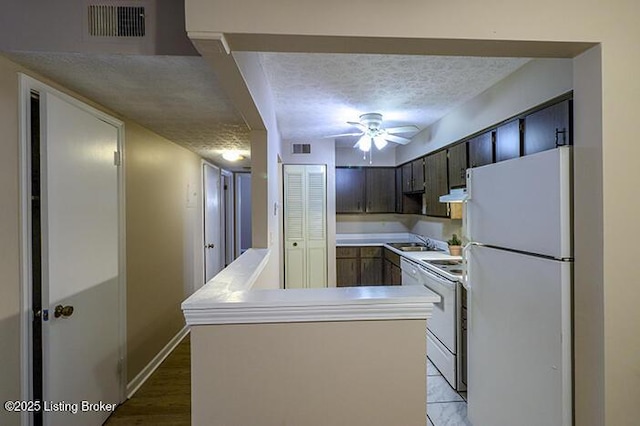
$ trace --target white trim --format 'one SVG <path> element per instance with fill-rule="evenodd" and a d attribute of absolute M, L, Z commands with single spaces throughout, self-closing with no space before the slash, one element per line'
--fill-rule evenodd
<path fill-rule="evenodd" d="M 223 176 L 227 178 L 228 186 L 226 192 L 224 189 L 224 179 L 221 180 L 221 190 L 224 201 L 225 235 L 229 237 L 224 242 L 225 246 L 224 255 L 224 265 L 227 266 L 232 263 L 235 258 L 235 207 L 234 192 L 235 182 L 233 172 L 221 168 L 221 177 Z"/>
<path fill-rule="evenodd" d="M 131 382 L 127 384 L 126 391 L 127 399 L 130 399 L 149 378 L 162 363 L 181 342 L 190 331 L 189 327 L 185 325 L 161 350 L 140 372 Z"/>
<path fill-rule="evenodd" d="M 434 303 L 416 302 L 407 302 L 405 303 L 384 303 L 359 305 L 357 304 L 304 306 L 251 307 L 240 309 L 219 308 L 205 309 L 184 310 L 185 319 L 190 326 L 201 325 L 276 323 L 317 322 L 380 320 L 398 320 L 417 319 L 424 320 L 430 318 Z M 267 290 L 271 291 L 288 291 L 286 290 Z"/>
<path fill-rule="evenodd" d="M 29 126 L 30 108 L 30 91 L 51 94 L 71 104 L 116 127 L 118 134 L 118 148 L 121 153 L 121 164 L 118 168 L 119 228 L 119 307 L 119 348 L 121 364 L 120 397 L 123 402 L 126 395 L 126 244 L 125 216 L 126 208 L 124 163 L 125 147 L 124 134 L 124 122 L 73 97 L 51 87 L 23 73 L 18 73 L 19 95 L 19 143 L 20 187 L 21 267 L 21 309 L 20 316 L 21 340 L 20 344 L 21 358 L 21 399 L 26 400 L 32 399 L 32 348 L 31 337 L 32 333 L 31 318 L 32 313 L 31 240 L 30 174 L 30 130 Z M 24 410 L 21 417 L 21 425 L 26 426 L 32 425 L 32 417 Z M 41 124 L 45 122 L 46 117 L 41 117 Z"/>
<path fill-rule="evenodd" d="M 20 344 L 21 356 L 21 400 L 32 400 L 31 375 L 32 370 L 31 305 L 31 291 L 32 287 L 31 262 L 31 210 L 29 200 L 31 176 L 29 157 L 30 157 L 30 130 L 28 126 L 30 119 L 30 86 L 24 75 L 19 74 L 19 140 L 20 146 L 19 150 L 20 208 L 20 217 L 21 237 L 20 241 L 21 263 L 21 282 L 20 291 L 21 295 L 20 316 L 21 340 Z M 21 425 L 26 426 L 31 425 L 31 417 L 26 411 L 21 414 Z"/>
<path fill-rule="evenodd" d="M 192 32 L 187 32 L 187 36 L 192 40 L 198 40 L 219 41 L 221 49 L 220 51 L 221 53 L 223 49 L 226 54 L 230 54 L 231 50 L 229 45 L 223 33 L 218 32 L 200 31 L 190 31 Z"/>

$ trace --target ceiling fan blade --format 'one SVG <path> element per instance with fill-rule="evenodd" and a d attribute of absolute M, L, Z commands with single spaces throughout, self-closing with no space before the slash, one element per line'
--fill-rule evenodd
<path fill-rule="evenodd" d="M 360 136 L 364 134 L 363 132 L 357 132 L 355 133 L 348 133 L 332 135 L 324 136 L 324 138 L 332 138 L 341 137 L 356 136 Z"/>
<path fill-rule="evenodd" d="M 411 140 L 407 138 L 397 136 L 388 134 L 387 134 L 382 137 L 388 141 L 404 145 L 408 144 Z"/>
<path fill-rule="evenodd" d="M 347 124 L 349 124 L 353 126 L 355 126 L 359 128 L 364 131 L 365 129 L 366 131 L 367 127 L 361 123 L 359 122 L 354 122 L 348 121 Z"/>
<path fill-rule="evenodd" d="M 387 128 L 386 127 L 385 131 L 390 134 L 404 133 L 411 132 L 419 130 L 420 129 L 416 126 L 412 125 L 407 125 L 409 126 L 403 126 Z"/>

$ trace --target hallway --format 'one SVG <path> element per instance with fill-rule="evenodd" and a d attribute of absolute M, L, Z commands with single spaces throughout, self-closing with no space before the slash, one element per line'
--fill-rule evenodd
<path fill-rule="evenodd" d="M 128 425 L 190 425 L 191 390 L 190 369 L 190 338 L 188 334 L 184 339 L 136 393 L 133 397 L 118 407 L 105 424 L 109 426 Z"/>

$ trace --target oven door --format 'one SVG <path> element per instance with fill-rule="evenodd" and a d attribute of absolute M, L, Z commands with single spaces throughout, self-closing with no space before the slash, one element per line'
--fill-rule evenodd
<path fill-rule="evenodd" d="M 457 283 L 441 277 L 420 267 L 423 284 L 441 297 L 441 302 L 434 304 L 431 318 L 427 320 L 427 328 L 452 354 L 456 355 L 456 295 Z"/>

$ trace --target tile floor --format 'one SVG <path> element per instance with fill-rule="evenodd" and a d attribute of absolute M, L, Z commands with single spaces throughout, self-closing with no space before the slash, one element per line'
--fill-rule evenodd
<path fill-rule="evenodd" d="M 427 359 L 427 403 L 428 426 L 473 426 L 467 419 L 467 413 L 466 392 L 459 393 L 455 391 L 432 363 Z"/>

